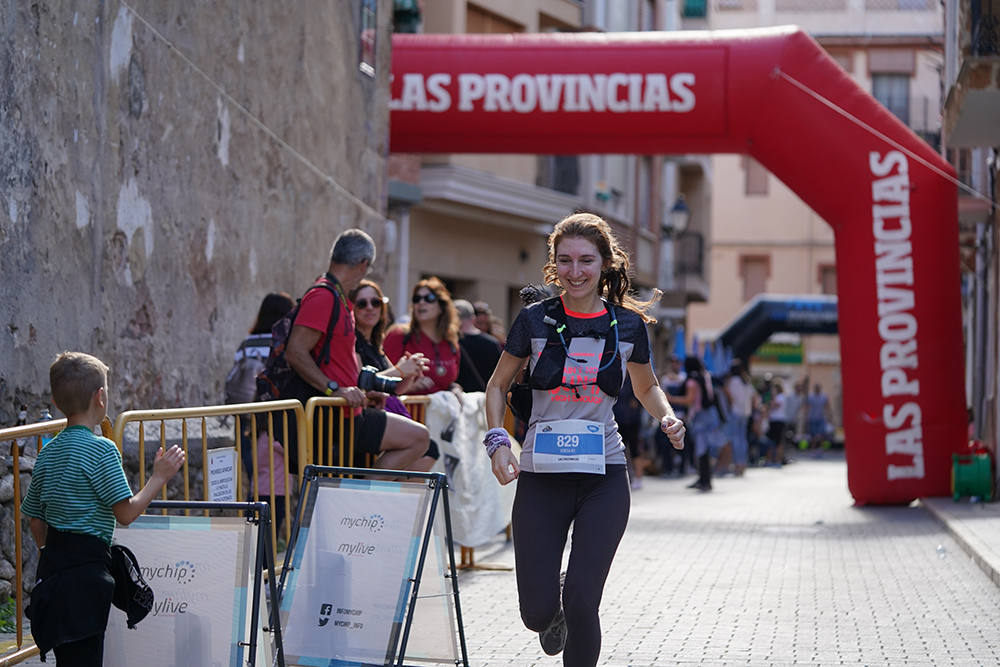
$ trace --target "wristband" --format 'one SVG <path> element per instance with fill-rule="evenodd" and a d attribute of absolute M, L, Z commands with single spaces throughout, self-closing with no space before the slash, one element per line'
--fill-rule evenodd
<path fill-rule="evenodd" d="M 484 438 L 483 443 L 486 448 L 488 456 L 492 458 L 496 451 L 501 447 L 505 446 L 510 448 L 511 444 L 509 436 L 505 429 L 500 427 L 494 428 L 487 431 Z"/>

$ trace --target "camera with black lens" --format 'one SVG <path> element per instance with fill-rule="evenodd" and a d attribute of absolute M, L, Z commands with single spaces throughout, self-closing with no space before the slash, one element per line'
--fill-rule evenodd
<path fill-rule="evenodd" d="M 378 369 L 373 366 L 364 366 L 359 373 L 357 385 L 360 389 L 367 391 L 371 390 L 395 395 L 397 386 L 402 382 L 402 378 L 391 377 L 380 375 Z"/>

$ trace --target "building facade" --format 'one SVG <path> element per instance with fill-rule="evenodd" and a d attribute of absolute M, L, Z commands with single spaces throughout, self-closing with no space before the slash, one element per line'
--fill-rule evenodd
<path fill-rule="evenodd" d="M 684 5 L 684 28 L 731 29 L 796 24 L 813 36 L 853 78 L 914 131 L 934 146 L 940 145 L 940 71 L 943 60 L 942 13 L 938 3 L 927 0 L 688 0 Z M 711 202 L 709 255 L 710 297 L 704 304 L 692 304 L 688 312 L 689 329 L 702 340 L 713 340 L 749 300 L 761 293 L 804 295 L 837 294 L 837 269 L 833 229 L 761 165 L 748 156 L 718 155 L 711 157 Z M 751 361 L 753 375 L 768 373 L 785 380 L 786 385 L 808 379 L 810 384 L 820 383 L 832 401 L 839 426 L 841 394 L 839 341 L 837 336 L 778 333 Z"/>
<path fill-rule="evenodd" d="M 1000 260 L 998 256 L 1000 215 L 996 204 L 1000 191 L 997 180 L 1000 140 L 1000 0 L 945 0 L 944 5 L 945 56 L 942 77 L 946 97 L 943 107 L 943 147 L 959 178 L 959 229 L 961 249 L 962 284 L 965 343 L 966 392 L 971 414 L 970 437 L 981 441 L 996 454 L 1000 427 L 1000 342 Z"/>
<path fill-rule="evenodd" d="M 507 327 L 522 305 L 517 293 L 525 284 L 541 282 L 541 269 L 546 261 L 546 238 L 554 223 L 577 210 L 590 210 L 606 218 L 631 255 L 634 286 L 647 295 L 655 286 L 667 292 L 656 313 L 662 325 L 654 328 L 659 350 L 665 349 L 673 326 L 683 320 L 685 305 L 692 299 L 704 299 L 707 293 L 702 274 L 689 270 L 685 281 L 676 278 L 675 242 L 668 232 L 671 209 L 681 192 L 689 192 L 689 200 L 703 197 L 703 159 L 624 155 L 393 155 L 390 161 L 390 209 L 398 244 L 398 272 L 391 278 L 390 297 L 407 308 L 412 284 L 428 274 L 442 278 L 457 298 L 486 301 Z M 542 0 L 482 3 L 452 0 L 425 4 L 420 29 L 426 33 L 475 34 L 506 34 L 526 32 L 627 31 L 679 26 L 679 6 L 670 13 L 666 2 Z M 690 227 L 695 230 L 708 208 L 703 206 Z"/>

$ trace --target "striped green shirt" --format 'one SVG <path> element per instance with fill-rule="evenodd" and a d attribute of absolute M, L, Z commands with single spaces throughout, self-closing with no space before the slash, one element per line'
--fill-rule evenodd
<path fill-rule="evenodd" d="M 94 535 L 110 544 L 115 526 L 115 518 L 112 507 L 115 503 L 131 497 L 132 493 L 123 469 L 121 454 L 111 440 L 97 436 L 85 426 L 69 426 L 43 447 L 37 458 L 30 483 L 21 507 L 22 512 L 27 516 L 40 519 L 61 531 Z"/>

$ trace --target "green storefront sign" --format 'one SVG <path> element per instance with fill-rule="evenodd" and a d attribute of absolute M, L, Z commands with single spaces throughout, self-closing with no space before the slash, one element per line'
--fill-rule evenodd
<path fill-rule="evenodd" d="M 752 363 L 802 364 L 803 360 L 803 347 L 801 343 L 792 344 L 790 343 L 784 343 L 766 342 L 757 349 L 752 356 Z"/>

